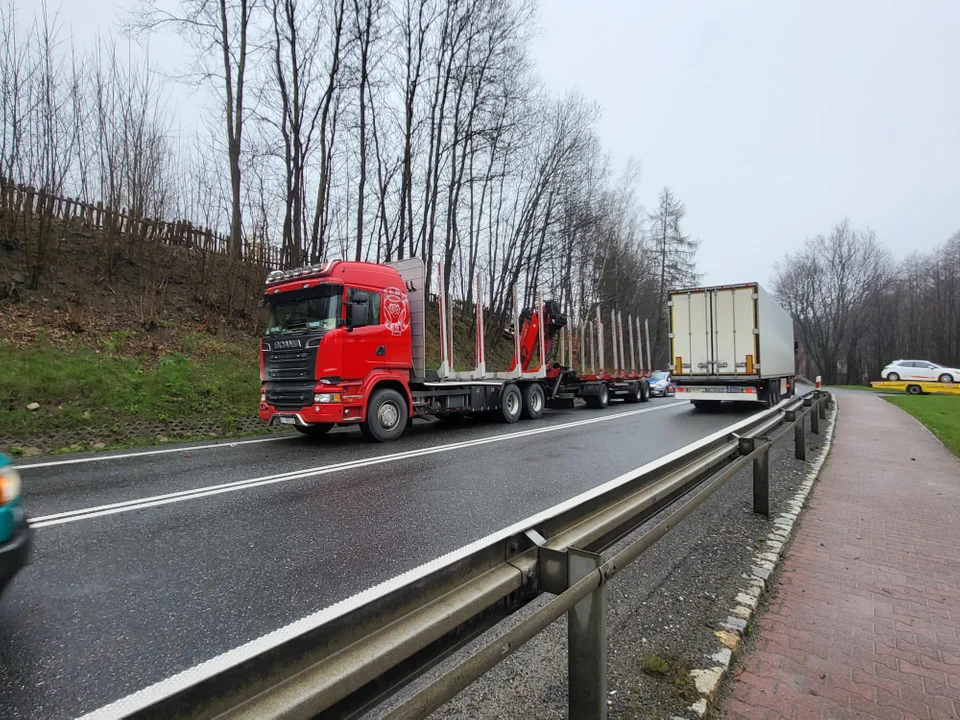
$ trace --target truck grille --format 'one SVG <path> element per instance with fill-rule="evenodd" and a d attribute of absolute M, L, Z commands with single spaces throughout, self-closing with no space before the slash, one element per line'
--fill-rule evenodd
<path fill-rule="evenodd" d="M 286 383 L 266 382 L 265 389 L 267 403 L 279 410 L 298 410 L 311 404 L 314 390 L 316 384 Z"/>
<path fill-rule="evenodd" d="M 276 349 L 264 352 L 264 380 L 269 381 L 297 381 L 302 382 L 315 380 L 314 375 L 318 350 L 317 346 L 306 348 Z"/>

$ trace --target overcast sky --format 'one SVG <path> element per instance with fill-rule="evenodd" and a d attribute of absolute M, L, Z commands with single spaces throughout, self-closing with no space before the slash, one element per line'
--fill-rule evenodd
<path fill-rule="evenodd" d="M 774 259 L 848 215 L 854 225 L 870 227 L 897 254 L 936 247 L 960 229 L 960 3 L 956 0 L 793 2 L 681 2 L 545 0 L 541 14 L 543 31 L 534 49 L 543 78 L 557 91 L 574 85 L 603 106 L 600 135 L 614 158 L 639 157 L 643 168 L 641 196 L 651 206 L 660 187 L 670 185 L 687 206 L 689 232 L 702 240 L 699 263 L 709 282 L 726 282 L 767 278 Z"/>
<path fill-rule="evenodd" d="M 540 33 L 532 49 L 543 80 L 558 94 L 575 87 L 602 106 L 601 139 L 618 166 L 635 157 L 643 165 L 639 196 L 651 208 L 661 187 L 669 184 L 688 209 L 686 231 L 702 241 L 698 264 L 710 284 L 769 279 L 774 261 L 846 216 L 858 227 L 869 227 L 900 257 L 913 250 L 930 250 L 960 228 L 960 0 L 897 0 L 673 2 L 669 0 L 541 0 Z M 81 45 L 92 38 L 98 25 L 109 30 L 119 3 L 114 0 L 66 0 L 60 13 Z M 21 0 L 24 11 L 40 4 L 39 0 Z"/>

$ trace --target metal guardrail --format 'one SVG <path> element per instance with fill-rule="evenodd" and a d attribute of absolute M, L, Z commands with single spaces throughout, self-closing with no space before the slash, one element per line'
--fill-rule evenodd
<path fill-rule="evenodd" d="M 753 511 L 769 516 L 769 454 L 772 444 L 794 429 L 796 458 L 805 459 L 806 419 L 817 434 L 831 396 L 818 390 L 808 396 L 791 399 L 530 519 L 529 525 L 514 526 L 387 583 L 97 711 L 88 717 L 185 718 L 353 718 L 375 707 L 409 682 L 544 592 L 556 595 L 507 631 L 473 651 L 467 659 L 397 705 L 387 718 L 422 718 L 445 703 L 557 619 L 568 613 L 569 717 L 589 719 L 606 718 L 606 583 L 667 533 L 740 470 L 753 463 Z M 607 557 L 604 552 L 669 508 L 674 510 L 614 555 Z"/>

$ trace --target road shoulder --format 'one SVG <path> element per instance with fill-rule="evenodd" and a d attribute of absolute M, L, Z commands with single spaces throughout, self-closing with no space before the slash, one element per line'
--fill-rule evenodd
<path fill-rule="evenodd" d="M 728 718 L 885 716 L 934 718 L 956 716 L 960 699 L 960 563 L 955 552 L 960 540 L 956 517 L 960 508 L 960 463 L 924 427 L 884 400 L 861 393 L 841 393 L 837 435 L 832 452 L 793 540 L 772 594 L 756 623 L 757 632 L 719 705 L 723 715 Z"/>

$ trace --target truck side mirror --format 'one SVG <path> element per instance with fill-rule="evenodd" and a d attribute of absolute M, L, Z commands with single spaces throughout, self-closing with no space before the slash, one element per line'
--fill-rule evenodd
<path fill-rule="evenodd" d="M 356 327 L 361 327 L 367 325 L 368 307 L 365 302 L 357 302 L 355 301 L 348 304 L 347 315 L 347 327 L 349 331 Z"/>

